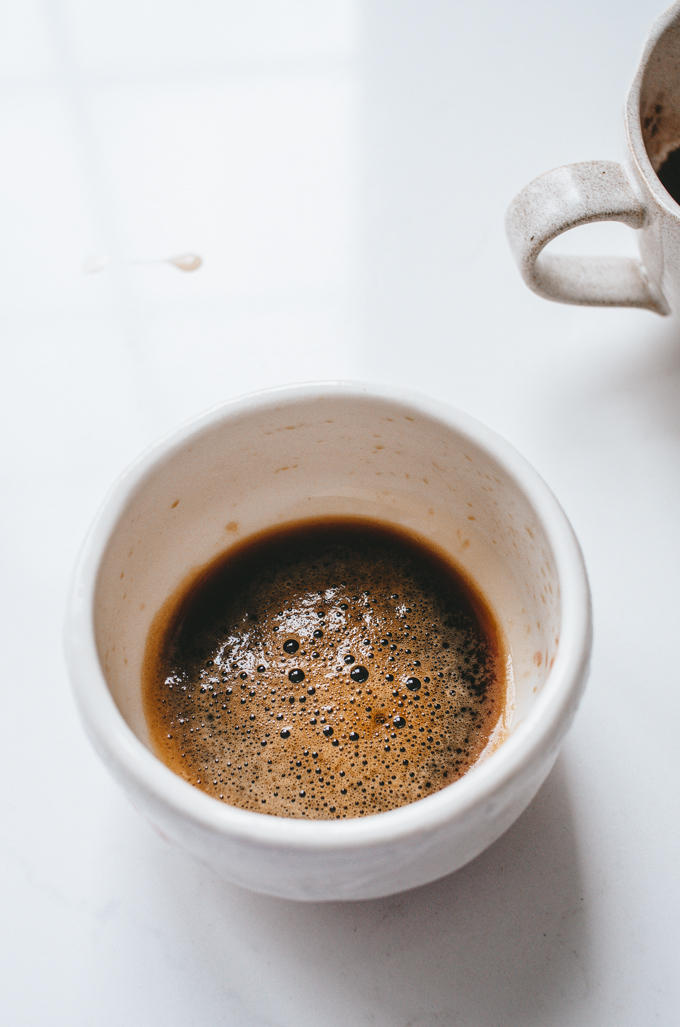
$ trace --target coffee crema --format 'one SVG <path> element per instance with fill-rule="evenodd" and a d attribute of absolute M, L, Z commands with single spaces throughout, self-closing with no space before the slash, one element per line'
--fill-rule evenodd
<path fill-rule="evenodd" d="M 378 813 L 413 802 L 455 781 L 503 740 L 511 710 L 512 682 L 509 658 L 493 614 L 473 583 L 440 554 L 404 531 L 368 520 L 337 518 L 300 523 L 262 533 L 229 550 L 174 594 L 155 618 L 148 639 L 143 675 L 145 713 L 154 751 L 176 773 L 215 798 L 244 809 L 285 817 L 339 819 Z"/>

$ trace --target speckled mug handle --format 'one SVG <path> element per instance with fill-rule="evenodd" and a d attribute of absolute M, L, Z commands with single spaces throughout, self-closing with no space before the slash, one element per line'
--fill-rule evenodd
<path fill-rule="evenodd" d="M 568 229 L 598 221 L 620 221 L 638 230 L 645 224 L 646 210 L 622 167 L 613 161 L 589 161 L 557 168 L 542 175 L 529 184 L 515 197 L 507 212 L 506 227 L 511 247 L 523 278 L 529 287 L 544 298 L 565 303 L 599 306 L 639 307 L 663 314 L 669 313 L 666 304 L 650 285 L 645 268 L 638 260 L 623 257 L 550 255 L 541 252 L 550 241 Z"/>

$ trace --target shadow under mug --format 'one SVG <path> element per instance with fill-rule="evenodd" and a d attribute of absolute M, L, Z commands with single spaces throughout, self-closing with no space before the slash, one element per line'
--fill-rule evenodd
<path fill-rule="evenodd" d="M 625 105 L 626 153 L 622 164 L 610 161 L 589 161 L 557 168 L 538 177 L 517 195 L 507 211 L 506 228 L 510 244 L 525 283 L 544 298 L 571 304 L 636 307 L 664 314 L 680 312 L 680 206 L 661 184 L 657 172 L 670 153 L 680 146 L 680 0 L 657 20 L 648 37 Z M 638 230 L 641 260 L 619 257 L 553 255 L 541 252 L 549 242 L 570 228 L 598 221 L 618 221 Z"/>
<path fill-rule="evenodd" d="M 585 686 L 591 645 L 590 593 L 578 543 L 562 510 L 543 481 L 509 444 L 463 413 L 416 394 L 357 383 L 321 383 L 265 392 L 236 400 L 203 416 L 156 445 L 123 475 L 104 504 L 87 539 L 76 570 L 66 621 L 67 658 L 81 715 L 97 751 L 134 802 L 161 832 L 193 853 L 225 879 L 260 892 L 306 900 L 361 899 L 394 893 L 439 878 L 468 862 L 504 832 L 530 802 L 551 768 Z M 141 672 L 147 636 L 155 613 L 187 577 L 241 540 L 268 528 L 310 518 L 358 515 L 408 530 L 451 557 L 479 586 L 491 606 L 512 654 L 516 704 L 508 737 L 495 752 L 459 780 L 409 805 L 368 817 L 311 821 L 273 816 L 231 807 L 194 787 L 163 764 L 153 752 L 143 710 Z"/>

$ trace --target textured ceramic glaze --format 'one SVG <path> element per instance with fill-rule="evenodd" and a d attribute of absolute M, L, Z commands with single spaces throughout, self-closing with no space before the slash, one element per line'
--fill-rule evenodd
<path fill-rule="evenodd" d="M 680 207 L 659 182 L 656 172 L 670 151 L 680 146 L 680 1 L 663 14 L 651 29 L 625 107 L 627 149 L 623 163 L 596 161 L 577 163 L 547 172 L 525 187 L 511 203 L 506 219 L 507 235 L 525 283 L 543 297 L 561 302 L 588 305 L 641 307 L 663 314 L 680 311 Z M 620 221 L 639 231 L 641 261 L 620 257 L 578 257 L 541 253 L 546 244 L 564 231 L 593 221 Z"/>
<path fill-rule="evenodd" d="M 509 445 L 465 415 L 419 396 L 370 386 L 338 383 L 276 391 L 235 401 L 199 419 L 154 448 L 124 475 L 106 502 L 91 531 L 77 569 L 67 619 L 66 642 L 69 665 L 85 725 L 99 753 L 136 804 L 164 834 L 186 847 L 226 879 L 257 891 L 306 900 L 369 898 L 404 890 L 442 876 L 465 864 L 505 831 L 531 800 L 552 766 L 585 684 L 591 635 L 589 590 L 579 548 L 564 514 L 545 484 Z M 189 574 L 244 538 L 264 528 L 311 516 L 359 514 L 412 530 L 451 557 L 473 577 L 492 606 L 512 652 L 516 703 L 509 737 L 498 750 L 459 781 L 411 805 L 367 818 L 309 822 L 274 817 L 229 807 L 177 777 L 152 753 L 142 708 L 140 670 L 149 626 L 158 608 Z"/>

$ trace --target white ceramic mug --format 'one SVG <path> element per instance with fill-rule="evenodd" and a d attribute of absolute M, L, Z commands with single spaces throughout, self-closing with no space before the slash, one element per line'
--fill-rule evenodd
<path fill-rule="evenodd" d="M 663 314 L 680 311 L 680 206 L 663 187 L 656 173 L 670 152 L 680 147 L 680 1 L 676 3 L 655 22 L 647 41 L 625 105 L 626 153 L 622 165 L 611 161 L 588 161 L 548 171 L 525 187 L 511 203 L 506 220 L 509 241 L 526 284 L 544 298 L 575 304 L 641 307 Z M 541 253 L 546 244 L 566 230 L 589 222 L 617 220 L 639 230 L 640 261 L 621 257 L 579 257 Z"/>
<path fill-rule="evenodd" d="M 543 481 L 507 443 L 466 415 L 418 395 L 350 382 L 275 390 L 233 401 L 176 432 L 141 458 L 117 483 L 93 525 L 76 569 L 66 624 L 67 658 L 82 716 L 96 749 L 137 806 L 168 837 L 184 846 L 226 879 L 256 891 L 306 900 L 357 899 L 386 895 L 434 880 L 465 864 L 505 831 L 531 800 L 553 764 L 585 684 L 591 644 L 590 593 L 579 547 L 564 513 Z M 142 705 L 141 668 L 148 630 L 155 613 L 185 579 L 232 545 L 265 528 L 310 518 L 351 514 L 405 527 L 445 552 L 475 580 L 492 607 L 512 653 L 516 705 L 508 739 L 491 755 L 458 781 L 408 806 L 364 818 L 307 822 L 232 808 L 180 779 L 152 753 Z"/>

